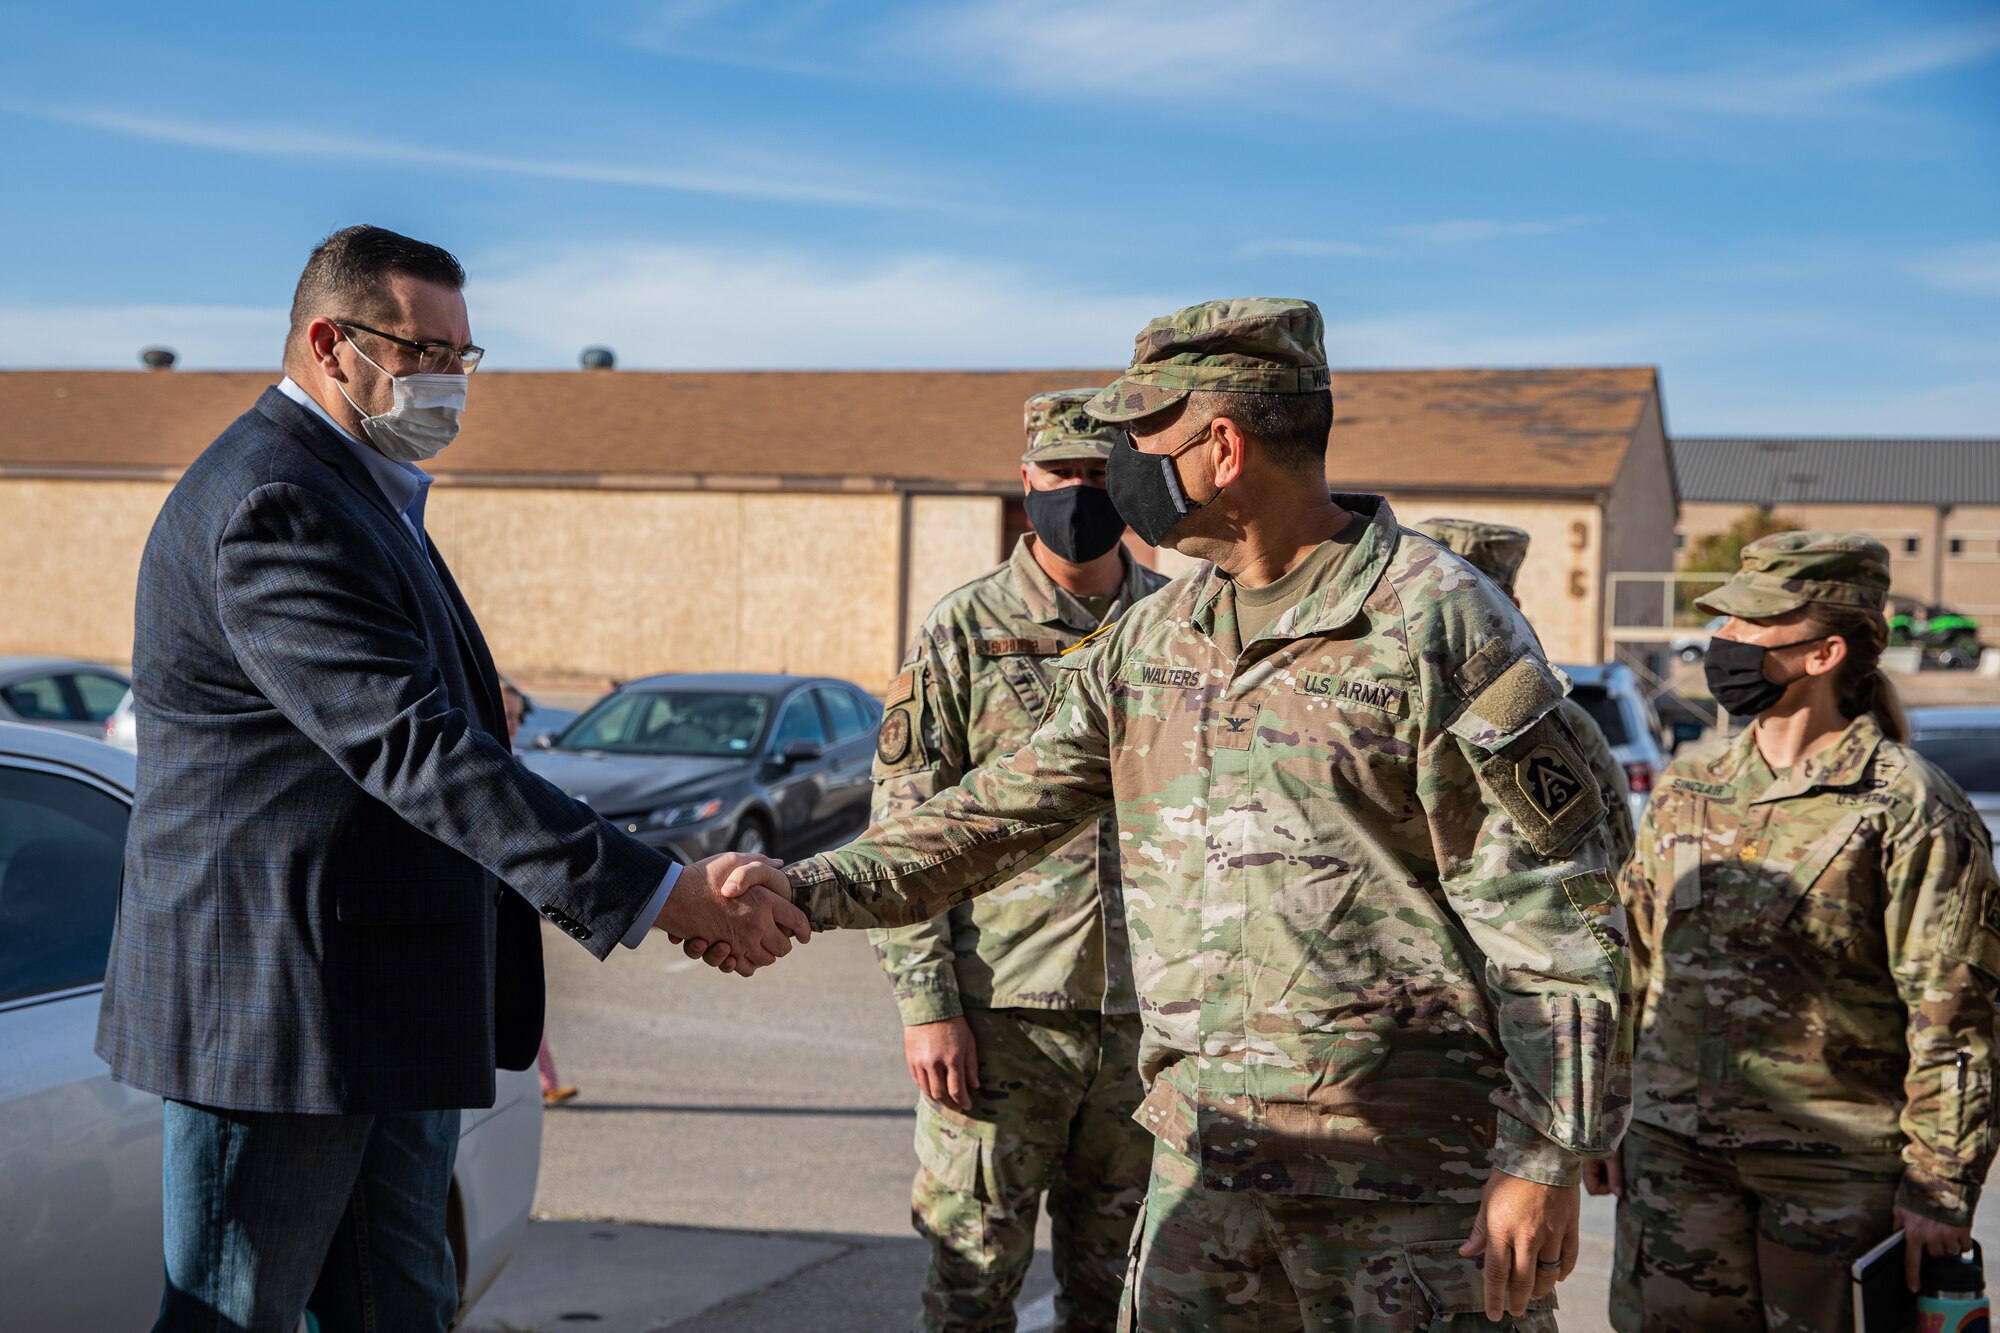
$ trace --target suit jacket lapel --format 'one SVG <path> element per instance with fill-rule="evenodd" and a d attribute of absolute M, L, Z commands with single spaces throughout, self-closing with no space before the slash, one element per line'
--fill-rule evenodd
<path fill-rule="evenodd" d="M 321 419 L 273 387 L 259 399 L 256 410 L 283 428 L 342 477 L 350 487 L 391 522 L 401 536 L 417 546 L 403 515 L 395 510 L 344 440 Z M 499 695 L 496 669 L 471 614 L 442 559 L 427 536 L 415 553 L 430 564 L 438 593 L 454 629 L 458 646 L 478 697 L 472 701 L 484 715 L 478 719 L 491 736 L 505 737 L 505 710 Z"/>
<path fill-rule="evenodd" d="M 318 458 L 336 471 L 364 500 L 393 521 L 407 537 L 408 531 L 403 518 L 390 504 L 380 488 L 336 431 L 315 415 L 276 389 L 268 389 L 256 405 L 258 411 L 288 431 Z"/>

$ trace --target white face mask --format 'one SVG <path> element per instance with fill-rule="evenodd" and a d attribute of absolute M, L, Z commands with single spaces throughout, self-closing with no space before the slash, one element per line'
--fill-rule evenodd
<path fill-rule="evenodd" d="M 382 414 L 372 416 L 362 411 L 340 384 L 336 387 L 362 417 L 361 429 L 371 444 L 386 457 L 398 462 L 415 463 L 432 458 L 455 439 L 467 398 L 468 376 L 464 374 L 415 374 L 390 377 L 393 397 L 391 407 Z M 360 350 L 350 337 L 348 341 L 362 359 L 385 375 L 390 374 Z"/>

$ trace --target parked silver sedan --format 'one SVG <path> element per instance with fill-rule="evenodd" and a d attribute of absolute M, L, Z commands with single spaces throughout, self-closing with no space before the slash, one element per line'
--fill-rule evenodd
<path fill-rule="evenodd" d="M 0 721 L 51 727 L 103 739 L 105 724 L 129 689 L 130 679 L 122 672 L 96 663 L 64 658 L 0 656 Z"/>
<path fill-rule="evenodd" d="M 114 1082 L 93 1049 L 103 970 L 116 909 L 136 762 L 130 752 L 58 732 L 0 723 L 0 1053 L 0 1329 L 45 1330 L 145 1328 L 156 1314 L 161 1290 L 161 1109 L 159 1099 Z M 497 1277 L 524 1235 L 538 1170 L 543 1108 L 533 1072 L 501 1073 L 495 1108 L 464 1112 L 452 1190 L 451 1237 L 464 1304 L 469 1306 Z"/>

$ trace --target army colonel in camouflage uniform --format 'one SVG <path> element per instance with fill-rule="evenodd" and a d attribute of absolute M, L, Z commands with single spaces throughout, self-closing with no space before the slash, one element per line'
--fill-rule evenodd
<path fill-rule="evenodd" d="M 1515 526 L 1439 516 L 1415 524 L 1417 530 L 1458 555 L 1491 580 L 1519 607 L 1516 579 L 1530 546 L 1530 534 Z M 1611 867 L 1623 867 L 1635 844 L 1633 819 L 1627 796 L 1630 781 L 1599 726 L 1583 707 L 1566 695 L 1557 707 L 1581 747 L 1604 798 L 1606 809 L 1604 832 L 1609 843 Z"/>
<path fill-rule="evenodd" d="M 1123 1327 L 1166 1333 L 1296 1329 L 1472 1329 L 1512 1311 L 1517 1329 L 1551 1329 L 1548 1292 L 1574 1259 L 1579 1166 L 1614 1145 L 1626 1119 L 1622 919 L 1597 836 L 1603 800 L 1557 708 L 1562 691 L 1527 625 L 1495 587 L 1397 521 L 1380 496 L 1327 494 L 1324 467 L 1332 409 L 1319 312 L 1307 302 L 1246 298 L 1191 307 L 1146 328 L 1127 374 L 1091 402 L 1093 414 L 1131 430 L 1111 454 L 1109 490 L 1138 535 L 1208 560 L 1063 657 L 1051 707 L 1029 744 L 855 841 L 785 872 L 817 928 L 920 921 L 1005 884 L 1108 811 L 1115 812 L 1127 922 L 1142 1016 L 1143 1121 L 1157 1142 L 1127 1281 Z"/>
<path fill-rule="evenodd" d="M 1907 1276 L 1914 1290 L 1921 1252 L 1956 1253 L 1964 1244 L 1994 1147 L 1992 1067 L 1996 976 L 2000 974 L 2000 897 L 1985 829 L 1953 782 L 1906 746 L 1901 708 L 1878 668 L 1889 560 L 1881 544 L 1860 535 L 1789 532 L 1750 543 L 1737 576 L 1697 605 L 1732 618 L 1713 638 L 1705 664 L 1713 693 L 1732 714 L 1757 716 L 1749 729 L 1683 753 L 1662 775 L 1624 879 L 1639 1003 L 1633 1130 L 1606 1185 L 1621 1192 L 1612 1317 L 1620 1330 L 1828 1330 L 1852 1327 L 1846 1264 L 1900 1227 L 1910 1236 Z"/>
<path fill-rule="evenodd" d="M 1133 1118 L 1142 1095 L 1137 1072 L 1139 1024 L 1119 892 L 1116 826 L 1107 815 L 988 895 L 914 926 L 871 932 L 905 1024 L 906 1057 L 921 1089 L 913 1220 L 934 1247 L 924 1297 L 927 1330 L 1013 1330 L 1013 1304 L 1032 1259 L 1039 1195 L 1049 1194 L 1059 1330 L 1109 1329 L 1116 1313 L 1128 1242 L 1147 1176 L 1151 1140 Z M 1004 565 L 946 596 L 925 620 L 904 671 L 892 685 L 875 771 L 877 823 L 903 814 L 1027 742 L 1047 708 L 1058 656 L 1167 581 L 1130 558 L 1121 541 L 1126 528 L 1102 488 L 1113 432 L 1082 411 L 1095 389 L 1038 395 L 1027 404 L 1028 449 L 1021 466 L 1033 536 L 1024 536 Z"/>

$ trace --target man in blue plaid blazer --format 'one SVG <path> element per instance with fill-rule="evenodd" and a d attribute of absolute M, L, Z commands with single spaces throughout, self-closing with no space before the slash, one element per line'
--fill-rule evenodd
<path fill-rule="evenodd" d="M 415 465 L 451 441 L 475 364 L 458 262 L 443 250 L 375 227 L 339 231 L 313 252 L 296 291 L 283 380 L 227 429 L 181 477 L 156 521 L 141 561 L 133 674 L 140 761 L 118 924 L 107 971 L 97 1047 L 119 1080 L 165 1097 L 165 1291 L 157 1329 L 293 1332 L 308 1301 L 324 1328 L 445 1329 L 458 1303 L 444 1220 L 461 1108 L 493 1105 L 496 1067 L 523 1069 L 534 1059 L 544 1018 L 539 912 L 600 958 L 660 926 L 682 936 L 722 932 L 756 964 L 772 961 L 809 932 L 802 914 L 777 896 L 731 901 L 715 892 L 737 856 L 679 868 L 522 767 L 510 754 L 497 674 L 475 620 L 422 524 L 429 477 Z"/>

